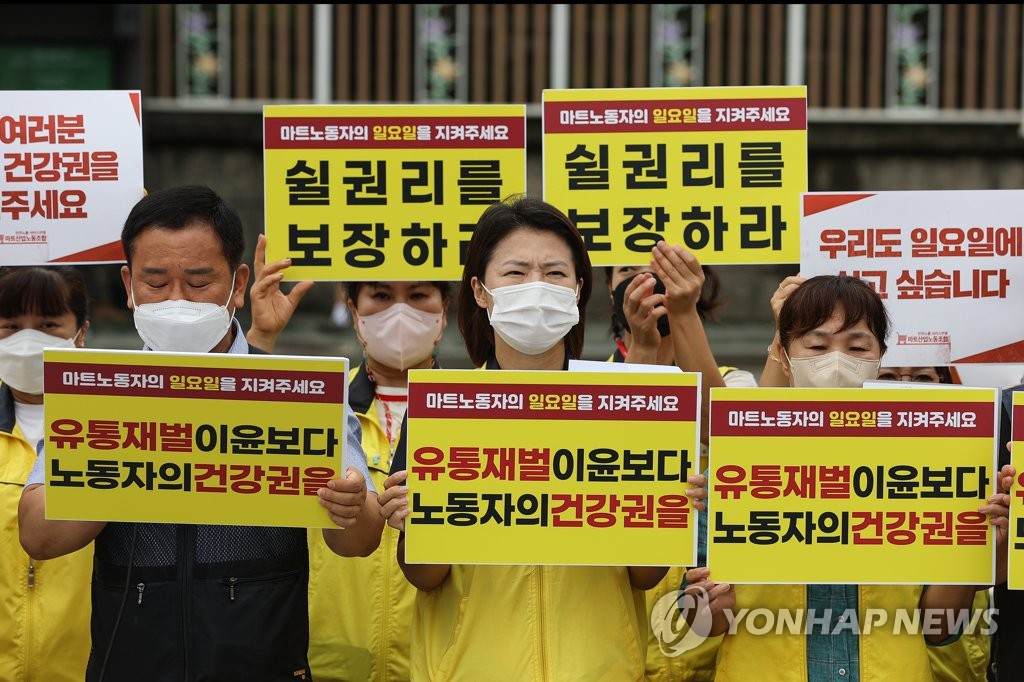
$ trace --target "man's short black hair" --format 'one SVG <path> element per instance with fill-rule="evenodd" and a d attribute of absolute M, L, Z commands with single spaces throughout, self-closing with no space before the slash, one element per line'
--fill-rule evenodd
<path fill-rule="evenodd" d="M 237 212 L 212 189 L 204 185 L 183 185 L 152 192 L 135 204 L 125 221 L 121 235 L 122 244 L 129 268 L 132 261 L 134 242 L 143 231 L 152 228 L 178 230 L 197 226 L 208 226 L 213 229 L 221 242 L 223 254 L 233 272 L 241 263 L 245 244 L 241 220 Z"/>

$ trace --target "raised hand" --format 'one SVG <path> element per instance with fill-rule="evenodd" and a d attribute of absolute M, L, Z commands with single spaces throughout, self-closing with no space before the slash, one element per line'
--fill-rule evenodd
<path fill-rule="evenodd" d="M 662 240 L 652 250 L 651 268 L 666 286 L 665 306 L 670 314 L 682 314 L 695 311 L 704 285 L 705 277 L 700 263 L 694 254 L 680 245 L 670 245 Z"/>
<path fill-rule="evenodd" d="M 658 327 L 658 320 L 668 313 L 664 306 L 664 295 L 653 292 L 656 281 L 650 272 L 641 272 L 634 276 L 627 286 L 623 302 L 623 312 L 626 318 L 631 336 L 629 352 L 631 357 L 641 357 L 641 353 L 645 353 L 652 358 L 651 362 L 656 362 L 657 352 L 661 342 L 661 337 Z"/>
<path fill-rule="evenodd" d="M 291 265 L 291 259 L 285 259 L 266 264 L 266 235 L 260 234 L 256 244 L 253 267 L 254 281 L 250 291 L 252 321 L 250 329 L 246 336 L 249 343 L 267 352 L 273 352 L 278 336 L 291 319 L 299 303 L 313 285 L 312 281 L 297 282 L 286 295 L 280 287 L 284 276 L 283 271 Z"/>

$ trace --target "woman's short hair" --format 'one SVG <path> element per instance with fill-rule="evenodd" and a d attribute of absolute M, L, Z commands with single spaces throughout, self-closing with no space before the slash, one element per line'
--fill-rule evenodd
<path fill-rule="evenodd" d="M 75 316 L 77 327 L 83 326 L 89 317 L 89 298 L 83 274 L 76 267 L 68 265 L 48 266 L 8 266 L 0 268 L 0 317 L 9 318 L 27 314 L 55 317 L 70 312 Z"/>
<path fill-rule="evenodd" d="M 889 332 L 890 320 L 882 299 L 872 287 L 861 279 L 845 275 L 819 275 L 806 280 L 789 295 L 779 313 L 779 338 L 783 348 L 788 348 L 791 342 L 827 322 L 838 309 L 842 310 L 844 318 L 840 332 L 864 321 L 879 342 L 881 354 L 887 350 L 886 339 Z"/>
<path fill-rule="evenodd" d="M 467 248 L 463 274 L 457 297 L 457 311 L 459 328 L 471 361 L 478 366 L 484 364 L 494 353 L 494 332 L 490 325 L 486 310 L 476 303 L 471 283 L 474 276 L 482 282 L 488 265 L 499 243 L 514 231 L 521 229 L 529 229 L 556 234 L 571 250 L 576 278 L 582 282 L 579 293 L 579 321 L 565 336 L 566 350 L 570 357 L 581 358 L 584 342 L 586 307 L 592 291 L 593 277 L 591 263 L 581 235 L 574 223 L 560 210 L 547 202 L 527 195 L 515 195 L 487 208 L 479 219 Z"/>

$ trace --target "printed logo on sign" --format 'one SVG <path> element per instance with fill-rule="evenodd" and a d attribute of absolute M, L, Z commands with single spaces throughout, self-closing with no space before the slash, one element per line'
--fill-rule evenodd
<path fill-rule="evenodd" d="M 897 345 L 944 345 L 948 346 L 950 343 L 950 337 L 948 332 L 928 331 L 912 334 L 898 334 Z"/>
<path fill-rule="evenodd" d="M 685 592 L 676 590 L 666 593 L 654 605 L 651 615 L 651 624 L 654 635 L 658 640 L 661 651 L 667 657 L 676 657 L 699 646 L 708 636 L 712 626 L 713 618 L 708 606 L 709 602 L 707 591 L 699 587 L 691 587 Z M 687 621 L 692 613 L 692 621 L 688 626 Z"/>
<path fill-rule="evenodd" d="M 47 233 L 44 231 L 31 231 L 19 230 L 11 234 L 6 234 L 0 235 L 0 243 L 7 244 L 47 244 Z"/>

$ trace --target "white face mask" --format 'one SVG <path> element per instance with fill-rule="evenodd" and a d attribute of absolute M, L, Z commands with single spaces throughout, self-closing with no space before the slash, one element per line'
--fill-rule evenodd
<path fill-rule="evenodd" d="M 233 316 L 226 308 L 233 294 L 236 273 L 232 273 L 232 288 L 227 302 L 223 305 L 177 300 L 171 300 L 150 304 L 136 304 L 133 289 L 132 294 L 135 326 L 142 340 L 153 350 L 169 352 L 208 352 L 221 341 L 228 332 Z"/>
<path fill-rule="evenodd" d="M 401 370 L 405 370 L 425 360 L 431 355 L 442 330 L 442 314 L 422 311 L 404 303 L 394 303 L 385 310 L 367 315 L 358 315 L 358 331 L 364 342 L 367 355 L 385 366 Z"/>
<path fill-rule="evenodd" d="M 515 350 L 527 355 L 537 355 L 550 349 L 562 339 L 579 322 L 579 311 L 576 298 L 578 291 L 566 287 L 539 281 L 515 285 L 499 287 L 492 291 L 482 284 L 483 288 L 493 297 L 493 306 L 489 314 L 490 323 L 496 334 Z"/>
<path fill-rule="evenodd" d="M 837 388 L 861 388 L 865 381 L 877 379 L 881 360 L 869 360 L 857 358 L 838 351 L 821 355 L 799 358 L 788 358 L 790 366 L 790 378 L 792 387 Z"/>
<path fill-rule="evenodd" d="M 33 329 L 23 329 L 0 340 L 0 379 L 13 389 L 30 395 L 39 395 L 44 392 L 43 357 L 43 348 L 75 349 L 75 337 L 64 339 Z"/>

